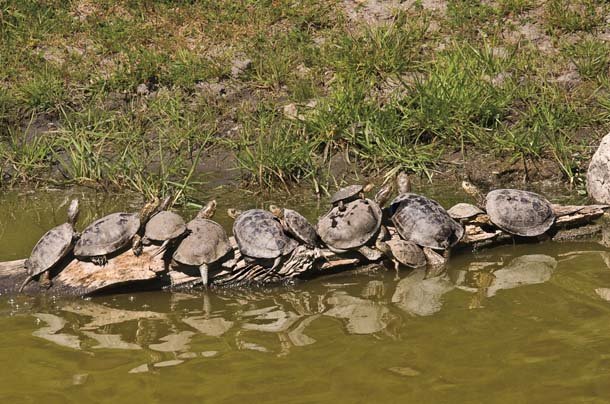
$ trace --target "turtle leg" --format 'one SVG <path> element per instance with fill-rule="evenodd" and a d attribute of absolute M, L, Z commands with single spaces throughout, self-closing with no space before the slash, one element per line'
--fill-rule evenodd
<path fill-rule="evenodd" d="M 38 281 L 40 286 L 44 287 L 42 288 L 49 289 L 52 285 L 52 283 L 50 277 L 49 271 L 46 271 L 41 274 L 40 275 Z"/>
<path fill-rule="evenodd" d="M 21 285 L 18 291 L 18 293 L 22 293 L 25 287 L 33 278 L 33 276 L 29 275 L 24 281 Z"/>
<path fill-rule="evenodd" d="M 400 281 L 399 270 L 400 266 L 400 262 L 398 260 L 394 259 L 393 260 L 395 272 L 395 276 L 394 280 L 398 281 L 399 279 Z"/>
<path fill-rule="evenodd" d="M 282 257 L 281 255 L 277 257 L 276 257 L 271 268 L 267 271 L 269 272 L 273 271 L 279 267 L 281 263 L 281 259 Z"/>
<path fill-rule="evenodd" d="M 368 246 L 362 246 L 357 249 L 357 251 L 370 261 L 377 261 L 381 259 L 383 255 L 379 251 L 372 248 Z"/>
<path fill-rule="evenodd" d="M 142 237 L 137 234 L 133 237 L 132 242 L 132 250 L 134 255 L 137 256 L 141 255 L 141 254 L 143 250 L 143 246 Z"/>
<path fill-rule="evenodd" d="M 200 273 L 203 285 L 206 289 L 208 286 L 208 264 L 203 263 L 199 268 Z"/>
<path fill-rule="evenodd" d="M 94 256 L 90 258 L 91 262 L 98 266 L 105 266 L 107 263 L 107 257 L 104 255 L 100 255 L 102 256 Z"/>
<path fill-rule="evenodd" d="M 153 251 L 152 257 L 154 257 L 165 252 L 167 249 L 167 247 L 171 240 L 167 239 L 169 240 L 165 240 L 159 248 L 154 252 Z"/>

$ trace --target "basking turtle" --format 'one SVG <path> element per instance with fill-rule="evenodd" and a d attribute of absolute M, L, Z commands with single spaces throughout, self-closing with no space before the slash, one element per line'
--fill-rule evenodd
<path fill-rule="evenodd" d="M 421 267 L 426 265 L 426 257 L 422 248 L 413 242 L 400 239 L 392 239 L 385 241 L 387 235 L 387 231 L 383 225 L 378 236 L 375 244 L 376 248 L 387 256 L 394 264 L 397 275 L 398 275 L 400 264 L 413 268 Z"/>
<path fill-rule="evenodd" d="M 72 246 L 74 241 L 78 236 L 74 228 L 78 217 L 79 209 L 79 201 L 76 199 L 71 202 L 68 211 L 68 222 L 55 227 L 45 233 L 34 247 L 29 258 L 25 261 L 25 267 L 29 275 L 18 289 L 21 293 L 26 286 L 34 277 L 39 276 L 39 283 L 46 287 L 50 287 L 49 270 L 68 254 Z"/>
<path fill-rule="evenodd" d="M 391 210 L 393 214 L 391 218 L 398 232 L 405 240 L 414 242 L 421 247 L 446 250 L 453 246 L 463 237 L 464 229 L 459 223 L 455 221 L 439 203 L 424 196 L 409 192 L 410 184 L 405 174 L 401 173 L 397 179 L 400 194 L 391 202 Z"/>
<path fill-rule="evenodd" d="M 464 181 L 461 186 L 467 193 L 476 198 L 478 202 L 484 207 L 492 223 L 506 232 L 520 236 L 529 237 L 535 237 L 543 234 L 554 224 L 556 215 L 550 202 L 545 198 L 538 194 L 528 191 L 513 189 L 499 189 L 491 191 L 484 198 L 478 189 L 471 183 Z"/>
<path fill-rule="evenodd" d="M 88 226 L 82 233 L 80 238 L 76 244 L 74 250 L 74 254 L 78 259 L 87 258 L 96 265 L 105 265 L 107 261 L 107 255 L 111 254 L 120 250 L 131 243 L 133 251 L 136 256 L 141 254 L 142 247 L 141 238 L 138 233 L 145 225 L 151 216 L 158 208 L 160 204 L 159 199 L 146 204 L 139 213 L 114 213 L 97 220 Z"/>
<path fill-rule="evenodd" d="M 290 236 L 307 245 L 313 247 L 318 244 L 318 236 L 315 229 L 304 216 L 293 210 L 285 208 L 281 208 L 275 205 L 270 205 L 269 211 L 279 219 L 284 229 Z"/>
<path fill-rule="evenodd" d="M 219 262 L 228 256 L 232 249 L 227 234 L 221 225 L 211 220 L 216 210 L 216 201 L 212 200 L 205 205 L 193 220 L 186 224 L 189 234 L 183 239 L 173 255 L 173 260 L 183 265 L 198 266 L 204 287 L 208 286 L 209 266 Z"/>
<path fill-rule="evenodd" d="M 145 227 L 144 236 L 142 239 L 142 245 L 149 245 L 156 241 L 162 243 L 158 250 L 152 255 L 155 256 L 164 252 L 170 242 L 178 239 L 187 233 L 187 228 L 184 219 L 176 213 L 166 210 L 168 208 L 172 198 L 168 196 L 160 206 L 160 211 L 150 218 Z"/>
<path fill-rule="evenodd" d="M 298 242 L 285 234 L 281 224 L 271 212 L 260 209 L 253 209 L 242 212 L 234 209 L 228 209 L 228 215 L 236 220 L 233 225 L 233 234 L 238 245 L 239 250 L 246 260 L 255 262 L 264 259 L 274 259 L 273 264 L 270 270 L 273 270 L 279 266 L 282 257 L 291 253 L 297 247 Z"/>
<path fill-rule="evenodd" d="M 317 231 L 323 241 L 331 251 L 338 253 L 344 253 L 350 250 L 356 250 L 370 260 L 374 261 L 381 258 L 381 253 L 367 245 L 373 243 L 381 225 L 382 219 L 382 213 L 380 205 L 383 206 L 389 195 L 389 192 L 379 192 L 377 201 L 366 199 L 356 199 L 346 203 L 342 206 L 336 205 L 318 221 Z"/>
<path fill-rule="evenodd" d="M 364 186 L 360 185 L 351 185 L 340 189 L 332 195 L 330 201 L 333 206 L 337 206 L 341 209 L 343 209 L 345 203 L 359 199 L 365 199 L 365 194 L 372 190 L 373 186 L 372 182 Z"/>
<path fill-rule="evenodd" d="M 447 212 L 453 219 L 463 221 L 467 221 L 479 215 L 484 214 L 484 211 L 478 207 L 472 204 L 468 203 L 457 203 L 447 210 Z"/>

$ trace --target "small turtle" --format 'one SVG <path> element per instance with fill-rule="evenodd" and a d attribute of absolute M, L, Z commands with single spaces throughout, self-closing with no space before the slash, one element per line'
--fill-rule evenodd
<path fill-rule="evenodd" d="M 485 206 L 485 209 L 492 223 L 501 229 L 509 233 L 520 236 L 529 237 L 534 237 L 544 234 L 554 224 L 556 216 L 553 210 L 553 207 L 547 199 L 538 194 L 528 191 L 513 189 L 499 189 L 491 191 L 484 198 L 478 188 L 465 180 L 462 184 L 463 189 L 469 194 L 477 199 L 480 204 Z"/>
<path fill-rule="evenodd" d="M 221 225 L 211 220 L 216 210 L 216 201 L 212 200 L 205 205 L 193 220 L 185 224 L 190 233 L 183 239 L 173 255 L 173 260 L 183 265 L 198 266 L 204 287 L 207 287 L 208 283 L 209 269 L 210 265 L 217 263 L 228 257 L 232 250 L 227 234 Z"/>
<path fill-rule="evenodd" d="M 406 173 L 401 173 L 397 178 L 397 183 L 400 195 L 391 202 L 392 220 L 398 232 L 405 240 L 414 242 L 421 247 L 446 250 L 456 244 L 463 237 L 464 228 L 450 216 L 444 208 L 436 201 L 421 195 L 410 193 L 410 182 Z"/>
<path fill-rule="evenodd" d="M 284 232 L 282 226 L 275 216 L 271 212 L 260 209 L 253 209 L 242 212 L 234 209 L 228 209 L 228 215 L 236 220 L 233 225 L 233 234 L 236 240 L 239 249 L 244 258 L 249 261 L 260 262 L 261 259 L 274 259 L 273 264 L 270 270 L 273 270 L 279 266 L 282 256 L 288 255 L 297 247 L 298 243 L 295 239 L 288 237 Z"/>
<path fill-rule="evenodd" d="M 160 204 L 159 199 L 146 204 L 139 213 L 114 213 L 97 220 L 88 226 L 82 233 L 80 238 L 76 244 L 74 250 L 75 256 L 80 259 L 87 258 L 94 264 L 104 266 L 107 262 L 107 255 L 111 254 L 120 250 L 131 243 L 133 252 L 136 256 L 140 255 L 142 248 L 141 238 L 138 234 L 145 225 L 153 213 L 156 212 Z"/>
<path fill-rule="evenodd" d="M 74 241 L 78 238 L 78 233 L 76 233 L 74 227 L 78 218 L 79 208 L 79 201 L 76 199 L 71 201 L 68 211 L 68 222 L 55 227 L 45 233 L 34 247 L 29 258 L 25 261 L 25 267 L 28 272 L 28 276 L 19 288 L 19 293 L 21 293 L 27 284 L 34 278 L 40 274 L 39 280 L 40 284 L 46 287 L 50 287 L 51 283 L 48 271 L 69 253 Z"/>
<path fill-rule="evenodd" d="M 142 245 L 149 245 L 156 241 L 162 243 L 158 250 L 152 255 L 155 256 L 165 251 L 170 242 L 178 239 L 186 234 L 187 228 L 184 219 L 176 213 L 166 210 L 168 208 L 172 198 L 168 196 L 162 204 L 159 212 L 154 215 L 146 224 L 144 234 L 142 241 Z"/>
<path fill-rule="evenodd" d="M 356 250 L 370 260 L 375 261 L 381 258 L 381 253 L 367 245 L 373 242 L 380 228 L 382 220 L 382 213 L 380 205 L 383 206 L 390 193 L 386 192 L 378 192 L 379 201 L 375 201 L 368 199 L 357 199 L 346 203 L 342 206 L 336 205 L 318 221 L 317 230 L 320 237 L 330 250 L 337 253 L 344 253 L 350 250 Z"/>
<path fill-rule="evenodd" d="M 315 247 L 318 243 L 318 236 L 315 229 L 304 216 L 293 210 L 285 208 L 281 208 L 275 205 L 270 205 L 269 209 L 272 214 L 277 217 L 287 233 L 294 238 L 303 243 L 311 247 Z"/>
<path fill-rule="evenodd" d="M 340 189 L 332 195 L 330 201 L 333 206 L 337 206 L 341 209 L 343 209 L 345 203 L 358 199 L 365 199 L 365 194 L 372 190 L 373 186 L 372 182 L 364 186 L 360 185 L 351 185 Z"/>
<path fill-rule="evenodd" d="M 375 244 L 376 248 L 390 258 L 394 264 L 397 276 L 399 271 L 400 264 L 413 268 L 421 267 L 426 265 L 426 257 L 422 248 L 413 242 L 400 239 L 392 239 L 385 241 L 387 235 L 387 231 L 383 225 L 378 236 Z"/>
<path fill-rule="evenodd" d="M 484 214 L 484 211 L 478 207 L 472 204 L 468 203 L 458 203 L 451 207 L 447 212 L 453 219 L 462 221 L 463 220 L 467 221 L 479 215 Z"/>

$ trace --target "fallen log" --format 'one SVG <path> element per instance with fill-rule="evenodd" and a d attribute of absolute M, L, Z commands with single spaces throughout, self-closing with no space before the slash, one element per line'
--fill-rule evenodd
<path fill-rule="evenodd" d="M 48 290 L 42 289 L 37 282 L 30 282 L 25 289 L 25 293 L 44 293 L 68 295 L 87 295 L 105 292 L 153 290 L 190 287 L 200 283 L 198 268 L 184 266 L 174 263 L 160 255 L 153 257 L 157 246 L 146 246 L 140 256 L 135 256 L 129 248 L 109 258 L 107 265 L 101 266 L 69 257 L 51 272 L 52 284 Z M 258 263 L 250 263 L 242 258 L 232 237 L 233 258 L 210 270 L 210 287 L 227 287 L 289 283 L 299 279 L 307 279 L 371 264 L 365 257 L 356 252 L 337 254 L 325 248 L 311 248 L 301 245 L 284 258 L 280 266 L 272 270 Z M 485 220 L 473 221 L 465 226 L 465 236 L 457 246 L 456 250 L 471 250 L 491 247 L 496 245 L 519 242 L 592 240 L 610 245 L 610 232 L 604 222 L 594 223 L 605 214 L 606 204 L 585 206 L 555 206 L 555 211 L 561 213 L 552 229 L 541 238 L 524 238 L 516 237 L 494 227 Z M 15 293 L 26 277 L 25 259 L 0 263 L 0 292 L 5 293 Z M 427 249 L 426 256 L 433 273 L 437 273 L 445 261 L 443 256 Z M 395 229 L 390 227 L 389 234 L 394 238 L 399 237 Z"/>

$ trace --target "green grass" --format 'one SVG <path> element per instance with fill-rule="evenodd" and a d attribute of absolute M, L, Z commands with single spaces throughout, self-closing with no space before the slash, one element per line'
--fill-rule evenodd
<path fill-rule="evenodd" d="M 490 153 L 500 161 L 552 161 L 560 175 L 574 182 L 585 167 L 587 148 L 610 124 L 609 45 L 600 37 L 609 4 L 600 0 L 551 0 L 543 4 L 527 0 L 503 0 L 489 3 L 466 0 L 449 0 L 444 14 L 418 4 L 392 11 L 382 23 L 355 21 L 345 9 L 346 2 L 281 0 L 198 2 L 68 1 L 0 1 L 0 172 L 2 185 L 35 184 L 80 184 L 105 188 L 129 188 L 148 195 L 175 192 L 186 198 L 195 185 L 194 178 L 206 178 L 197 169 L 203 153 L 213 149 L 233 152 L 235 165 L 249 183 L 270 187 L 306 181 L 321 189 L 334 182 L 329 166 L 334 155 L 343 154 L 362 172 L 393 169 L 424 173 L 440 168 L 446 154 L 478 152 Z M 520 24 L 533 24 L 541 37 L 521 37 Z M 238 74 L 231 74 L 234 60 L 251 59 L 250 67 Z M 282 112 L 289 103 L 298 108 L 298 120 Z M 558 79 L 576 74 L 576 80 L 566 83 Z M 145 84 L 147 92 L 137 92 Z"/>

